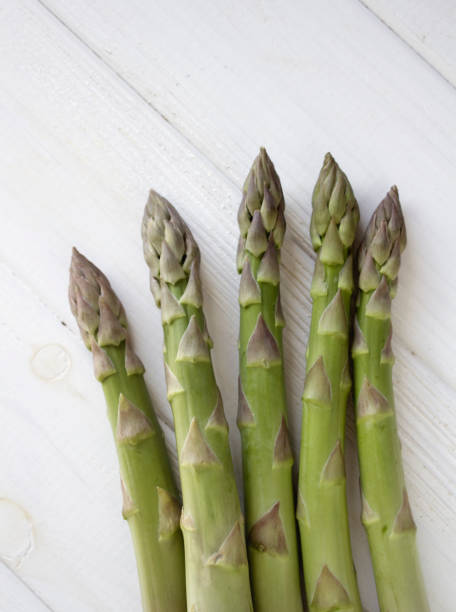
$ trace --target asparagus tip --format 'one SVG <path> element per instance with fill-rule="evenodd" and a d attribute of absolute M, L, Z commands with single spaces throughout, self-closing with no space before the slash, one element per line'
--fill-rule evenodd
<path fill-rule="evenodd" d="M 144 212 L 141 231 L 143 242 L 144 257 L 150 269 L 151 281 L 151 286 L 157 305 L 160 306 L 161 297 L 160 280 L 173 285 L 182 280 L 188 280 L 191 269 L 199 266 L 199 250 L 190 230 L 173 205 L 156 191 L 151 188 Z M 193 272 L 197 276 L 197 269 Z"/>
<path fill-rule="evenodd" d="M 127 323 L 125 313 L 121 303 L 112 289 L 108 279 L 93 263 L 73 247 L 70 269 L 69 297 L 70 307 L 75 317 L 84 342 L 90 351 L 92 347 L 92 337 L 100 347 L 111 345 L 116 347 L 127 338 Z M 99 373 L 103 376 L 108 373 L 102 367 Z"/>
<path fill-rule="evenodd" d="M 310 231 L 314 249 L 318 252 L 330 227 L 334 226 L 337 230 L 338 236 L 341 247 L 350 247 L 354 240 L 359 218 L 359 209 L 350 184 L 346 176 L 340 168 L 332 155 L 328 152 L 325 156 L 312 196 L 312 215 Z"/>
<path fill-rule="evenodd" d="M 358 265 L 361 275 L 362 289 L 375 289 L 385 277 L 392 283 L 397 279 L 400 263 L 400 256 L 406 245 L 406 234 L 405 223 L 398 192 L 397 186 L 393 185 L 372 215 L 360 246 L 358 257 Z M 366 265 L 369 266 L 369 279 L 365 278 Z"/>
<path fill-rule="evenodd" d="M 285 230 L 284 209 L 284 199 L 281 184 L 273 163 L 269 157 L 265 148 L 261 147 L 258 155 L 255 159 L 246 178 L 243 188 L 243 197 L 238 212 L 238 222 L 242 238 L 247 239 L 243 245 L 241 253 L 247 251 L 258 257 L 263 255 L 271 235 L 278 249 L 282 244 Z"/>
<path fill-rule="evenodd" d="M 328 165 L 334 163 L 336 163 L 334 158 L 331 152 L 327 152 L 324 157 L 324 161 L 323 166 Z"/>

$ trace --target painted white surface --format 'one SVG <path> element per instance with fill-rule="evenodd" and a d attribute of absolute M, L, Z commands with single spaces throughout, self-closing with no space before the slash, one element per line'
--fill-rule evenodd
<path fill-rule="evenodd" d="M 445 77 L 452 85 L 456 86 L 456 3 L 452 0 L 360 0 L 387 25 L 412 47 L 422 57 Z"/>
<path fill-rule="evenodd" d="M 325 151 L 330 149 L 349 176 L 360 204 L 364 222 L 393 181 L 399 186 L 408 225 L 409 244 L 402 263 L 400 288 L 394 307 L 397 406 L 409 492 L 419 530 L 418 539 L 432 608 L 452 612 L 456 591 L 456 481 L 455 357 L 456 319 L 454 170 L 456 129 L 454 88 L 359 2 L 236 2 L 116 0 L 108 4 L 100 0 L 7 0 L 0 8 L 0 209 L 2 214 L 0 252 L 0 357 L 4 374 L 0 394 L 0 550 L 0 611 L 102 612 L 140 610 L 129 532 L 121 519 L 117 464 L 99 384 L 93 379 L 89 355 L 79 338 L 66 299 L 70 248 L 74 244 L 106 272 L 128 311 L 137 351 L 146 364 L 149 387 L 171 448 L 170 411 L 164 398 L 160 317 L 147 290 L 147 270 L 142 258 L 138 224 L 150 185 L 175 202 L 201 245 L 207 317 L 215 345 L 213 356 L 231 428 L 232 447 L 239 477 L 239 437 L 234 424 L 236 399 L 237 277 L 234 264 L 240 187 L 260 144 L 265 144 L 281 176 L 287 203 L 288 232 L 283 254 L 283 299 L 288 324 L 285 336 L 290 417 L 294 446 L 298 448 L 304 351 L 310 314 L 309 286 L 313 260 L 308 234 L 310 195 Z M 363 601 L 369 612 L 378 611 L 366 543 L 360 524 L 352 423 L 350 419 L 348 452 L 349 488 L 353 543 Z M 27 530 L 22 516 L 29 517 L 33 530 Z"/>

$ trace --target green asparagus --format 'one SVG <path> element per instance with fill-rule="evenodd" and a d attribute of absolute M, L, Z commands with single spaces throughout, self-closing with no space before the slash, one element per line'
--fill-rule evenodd
<path fill-rule="evenodd" d="M 330 612 L 342 610 L 362 611 L 352 557 L 347 514 L 344 450 L 346 405 L 351 386 L 348 343 L 349 333 L 350 299 L 353 289 L 353 263 L 351 251 L 359 219 L 359 209 L 348 179 L 328 152 L 313 193 L 310 231 L 313 247 L 317 254 L 311 289 L 313 304 L 310 332 L 306 355 L 306 376 L 303 395 L 303 410 L 297 517 L 300 530 L 306 590 L 310 612 Z"/>
<path fill-rule="evenodd" d="M 241 236 L 238 251 L 238 270 L 241 275 L 239 296 L 240 308 L 240 335 L 239 358 L 240 364 L 238 425 L 242 438 L 248 552 L 255 611 L 260 612 L 273 612 L 280 610 L 299 612 L 303 610 L 300 582 L 292 475 L 293 458 L 288 436 L 287 414 L 282 356 L 282 331 L 284 324 L 279 293 L 279 252 L 285 232 L 284 201 L 280 180 L 266 151 L 262 148 L 251 169 L 245 183 L 238 218 Z"/>
<path fill-rule="evenodd" d="M 164 338 L 164 354 L 167 391 L 174 418 L 183 497 L 181 522 L 184 538 L 186 569 L 187 603 L 189 612 L 250 612 L 252 608 L 243 520 L 234 475 L 226 421 L 220 393 L 217 387 L 212 367 L 210 353 L 212 343 L 208 333 L 202 307 L 203 303 L 199 273 L 200 259 L 199 249 L 190 231 L 173 206 L 152 190 L 145 209 L 142 230 L 145 259 L 150 269 L 150 286 L 156 302 L 161 309 Z"/>
<path fill-rule="evenodd" d="M 103 387 L 120 466 L 123 503 L 123 517 L 128 521 L 135 551 L 144 612 L 182 612 L 186 611 L 183 540 L 179 527 L 180 507 L 162 432 L 156 417 L 143 379 L 144 367 L 132 348 L 124 310 L 105 275 L 74 248 L 71 265 L 69 295 L 70 305 L 87 348 L 92 352 L 95 378 L 100 381 Z"/>
<path fill-rule="evenodd" d="M 415 535 L 416 531 L 405 486 L 395 414 L 392 381 L 392 367 L 394 360 L 392 349 L 391 299 L 395 295 L 401 254 L 406 244 L 405 226 L 396 186 L 392 188 L 375 212 L 367 228 L 358 256 L 359 278 L 359 291 L 352 352 L 354 371 L 357 431 L 363 506 L 362 520 L 367 533 L 372 557 L 380 608 L 382 612 L 425 612 L 429 610 L 416 549 Z"/>

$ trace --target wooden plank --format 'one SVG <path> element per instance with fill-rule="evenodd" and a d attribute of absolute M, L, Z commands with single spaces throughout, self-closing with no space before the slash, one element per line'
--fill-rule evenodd
<path fill-rule="evenodd" d="M 455 595 L 451 569 L 455 568 L 454 434 L 454 336 L 451 221 L 446 205 L 454 193 L 451 162 L 454 141 L 451 90 L 356 2 L 328 12 L 326 3 L 310 3 L 304 14 L 293 2 L 278 14 L 271 3 L 217 8 L 206 2 L 149 5 L 138 0 L 112 4 L 75 2 L 61 6 L 60 21 L 32 0 L 3 7 L 0 25 L 0 125 L 0 199 L 3 209 L 0 354 L 11 375 L 2 387 L 1 414 L 9 429 L 0 429 L 0 462 L 9 468 L 0 493 L 23 508 L 37 526 L 34 548 L 15 572 L 54 609 L 76 612 L 139 608 L 133 557 L 126 528 L 120 518 L 117 468 L 99 389 L 91 374 L 89 356 L 80 341 L 67 306 L 66 291 L 70 246 L 74 243 L 106 271 L 129 312 L 137 347 L 147 366 L 149 386 L 162 419 L 171 419 L 164 395 L 159 317 L 146 290 L 147 276 L 138 242 L 139 222 L 147 188 L 152 184 L 177 204 L 201 243 L 209 325 L 215 344 L 214 358 L 230 424 L 236 467 L 239 476 L 239 440 L 234 426 L 236 394 L 237 276 L 232 262 L 237 232 L 235 217 L 241 182 L 259 143 L 266 142 L 283 178 L 288 206 L 289 235 L 283 252 L 287 374 L 294 445 L 298 447 L 304 347 L 310 315 L 308 292 L 312 263 L 307 232 L 310 194 L 322 155 L 329 143 L 352 179 L 365 213 L 372 209 L 391 181 L 398 180 L 408 216 L 410 246 L 404 259 L 400 291 L 395 305 L 398 405 L 410 494 L 420 531 L 421 551 L 433 607 L 446 612 Z M 376 604 L 366 545 L 359 522 L 353 443 L 349 447 L 351 518 L 355 554 L 365 605 L 373 612 Z M 72 366 L 60 376 L 69 354 Z M 411 83 L 400 81 L 405 72 Z M 78 33 L 76 38 L 62 21 Z"/>
<path fill-rule="evenodd" d="M 454 86 L 456 86 L 456 38 L 454 34 L 454 28 L 456 21 L 456 4 L 451 0 L 434 0 L 430 2 L 426 0 L 403 0 L 399 3 L 392 0 L 361 0 L 361 2 L 375 14 L 445 78 Z"/>

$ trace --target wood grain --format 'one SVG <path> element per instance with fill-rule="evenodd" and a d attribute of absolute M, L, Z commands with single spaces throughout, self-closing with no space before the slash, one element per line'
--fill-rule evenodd
<path fill-rule="evenodd" d="M 20 565 L 0 566 L 0 612 L 49 609 L 59 612 L 140 610 L 134 563 L 127 530 L 121 519 L 117 467 L 100 387 L 92 377 L 90 357 L 78 336 L 66 299 L 70 248 L 74 244 L 106 272 L 127 310 L 137 350 L 147 367 L 147 381 L 172 450 L 171 414 L 164 397 L 160 317 L 147 290 L 147 271 L 142 259 L 138 228 L 148 188 L 153 186 L 177 205 L 199 241 L 203 257 L 202 273 L 209 326 L 215 343 L 213 357 L 228 417 L 237 474 L 240 483 L 239 436 L 235 427 L 238 314 L 234 252 L 237 239 L 236 211 L 242 182 L 260 143 L 266 145 L 282 178 L 287 204 L 288 231 L 283 254 L 283 296 L 287 325 L 285 337 L 289 405 L 294 448 L 298 449 L 305 346 L 310 314 L 309 284 L 314 262 L 308 236 L 310 196 L 324 152 L 330 148 L 350 178 L 362 208 L 363 224 L 392 182 L 399 184 L 410 240 L 402 264 L 399 294 L 394 307 L 397 403 L 406 474 L 419 532 L 419 542 L 432 608 L 451 612 L 456 590 L 452 575 L 456 569 L 455 483 L 456 387 L 454 344 L 456 337 L 454 262 L 455 125 L 453 88 L 358 2 L 331 3 L 223 2 L 166 2 L 79 0 L 23 0 L 2 6 L 0 24 L 0 198 L 2 214 L 2 240 L 0 244 L 0 355 L 7 372 L 0 394 L 0 465 L 7 466 L 0 476 L 0 497 L 12 500 L 32 518 L 34 541 Z M 349 422 L 348 466 L 353 545 L 363 599 L 369 612 L 377 610 L 367 547 L 360 523 L 353 422 Z"/>

